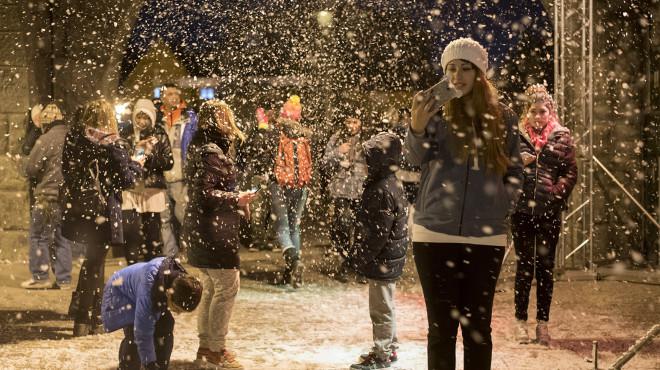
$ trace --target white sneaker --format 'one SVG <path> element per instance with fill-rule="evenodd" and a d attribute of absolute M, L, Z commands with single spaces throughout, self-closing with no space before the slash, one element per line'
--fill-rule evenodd
<path fill-rule="evenodd" d="M 518 343 L 523 344 L 527 344 L 531 341 L 530 340 L 528 332 L 527 325 L 526 321 L 518 320 L 516 320 L 515 335 L 515 339 Z"/>
<path fill-rule="evenodd" d="M 53 284 L 53 283 L 48 280 L 40 280 L 30 279 L 26 281 L 25 281 L 20 284 L 21 287 L 25 289 L 48 289 L 52 288 Z"/>

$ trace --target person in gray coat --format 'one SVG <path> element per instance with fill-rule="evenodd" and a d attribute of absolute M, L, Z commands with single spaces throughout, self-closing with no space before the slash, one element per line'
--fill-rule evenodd
<path fill-rule="evenodd" d="M 367 165 L 361 144 L 362 124 L 360 111 L 355 109 L 344 109 L 336 116 L 343 122 L 344 127 L 331 136 L 326 146 L 323 159 L 323 165 L 329 178 L 327 189 L 332 200 L 334 208 L 331 230 L 332 251 L 342 257 L 344 261 L 335 277 L 339 280 L 346 282 L 349 269 L 346 259 L 350 252 L 349 248 L 355 235 L 356 221 L 356 215 L 360 205 L 360 200 L 367 175 Z"/>
<path fill-rule="evenodd" d="M 516 114 L 498 101 L 498 92 L 487 79 L 488 53 L 480 44 L 470 38 L 453 40 L 444 50 L 440 61 L 447 77 L 429 89 L 416 94 L 413 99 L 412 120 L 406 139 L 406 156 L 411 164 L 421 166 L 421 179 L 412 228 L 413 252 L 426 303 L 428 319 L 428 370 L 455 369 L 455 353 L 457 330 L 461 325 L 464 348 L 464 368 L 473 370 L 490 369 L 492 356 L 491 320 L 494 295 L 506 244 L 510 215 L 514 209 L 522 181 L 522 172 Z"/>
<path fill-rule="evenodd" d="M 71 288 L 72 255 L 70 241 L 63 237 L 61 230 L 62 210 L 58 201 L 63 181 L 61 160 L 65 137 L 68 131 L 63 115 L 57 105 L 50 103 L 40 113 L 41 128 L 44 132 L 36 141 L 24 165 L 24 171 L 30 181 L 36 184 L 33 192 L 35 201 L 31 206 L 29 234 L 30 249 L 29 256 L 29 266 L 32 278 L 21 283 L 21 287 L 28 289 Z M 56 277 L 55 283 L 50 282 L 49 271 L 51 267 Z"/>

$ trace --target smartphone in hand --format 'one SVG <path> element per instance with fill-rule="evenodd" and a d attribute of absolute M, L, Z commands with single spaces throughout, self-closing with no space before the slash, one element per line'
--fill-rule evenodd
<path fill-rule="evenodd" d="M 435 97 L 436 100 L 444 104 L 446 102 L 454 98 L 460 97 L 461 95 L 460 91 L 453 87 L 451 84 L 448 76 L 444 76 L 440 81 L 429 89 L 431 95 Z"/>
<path fill-rule="evenodd" d="M 136 148 L 136 149 L 132 159 L 139 162 L 141 160 L 145 157 L 145 149 L 142 147 L 141 147 Z"/>

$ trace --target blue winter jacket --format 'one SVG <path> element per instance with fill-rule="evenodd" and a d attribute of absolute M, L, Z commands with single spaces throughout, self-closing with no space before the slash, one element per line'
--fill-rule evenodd
<path fill-rule="evenodd" d="M 102 320 L 106 331 L 111 332 L 132 325 L 134 329 L 135 340 L 138 347 L 138 352 L 142 363 L 146 364 L 157 360 L 154 344 L 154 334 L 156 322 L 160 319 L 166 308 L 164 291 L 169 287 L 171 281 L 179 274 L 185 272 L 181 266 L 170 257 L 159 257 L 147 262 L 133 264 L 114 273 L 105 285 L 102 304 Z M 163 289 L 154 288 L 162 285 Z"/>
<path fill-rule="evenodd" d="M 187 150 L 190 143 L 198 127 L 198 119 L 196 113 L 191 109 L 186 111 L 189 118 L 189 122 L 185 125 L 181 141 L 181 162 L 185 165 L 187 158 Z"/>
<path fill-rule="evenodd" d="M 463 163 L 452 156 L 448 142 L 449 138 L 448 125 L 442 116 L 442 111 L 432 118 L 423 135 L 416 135 L 409 130 L 405 142 L 405 155 L 410 164 L 421 166 L 421 182 L 415 206 L 414 223 L 432 231 L 450 235 L 479 237 L 504 234 L 508 233 L 508 216 L 512 213 L 520 193 L 523 175 L 516 115 L 508 107 L 501 105 L 503 119 L 505 124 L 505 151 L 510 163 L 505 174 L 501 175 L 487 170 L 482 158 L 476 160 L 471 154 Z"/>

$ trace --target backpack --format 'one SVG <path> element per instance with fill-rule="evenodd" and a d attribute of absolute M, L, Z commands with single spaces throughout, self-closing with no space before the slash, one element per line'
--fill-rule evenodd
<path fill-rule="evenodd" d="M 310 144 L 308 139 L 303 137 L 292 139 L 281 133 L 278 147 L 274 170 L 277 181 L 280 186 L 292 188 L 301 188 L 310 183 L 312 175 L 312 168 Z"/>

